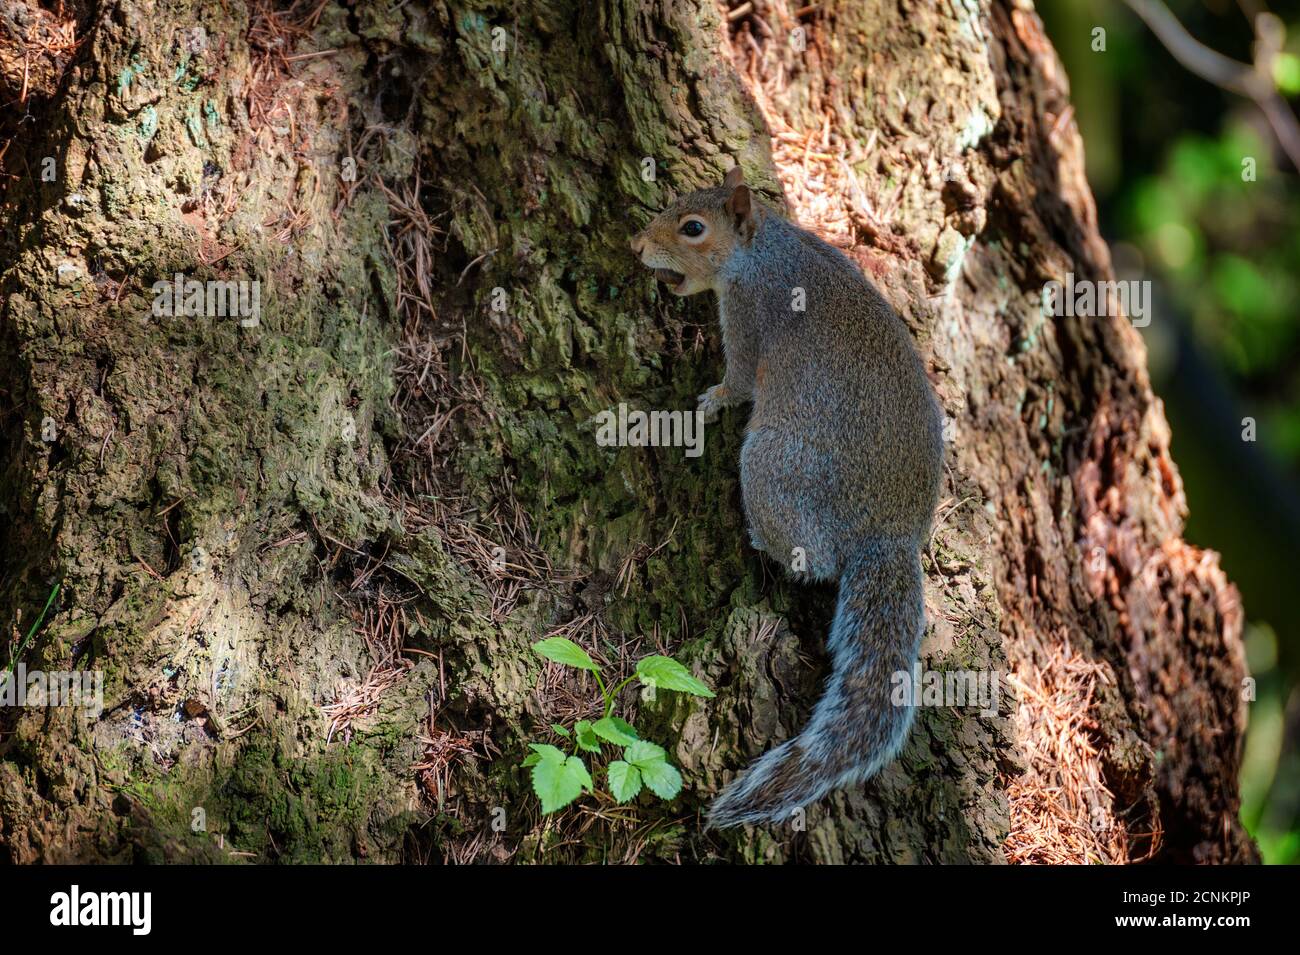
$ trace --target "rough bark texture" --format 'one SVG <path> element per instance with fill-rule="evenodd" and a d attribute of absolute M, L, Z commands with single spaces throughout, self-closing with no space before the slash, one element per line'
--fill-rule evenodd
<path fill-rule="evenodd" d="M 44 668 L 106 671 L 104 715 L 53 707 L 0 715 L 0 852 L 12 860 L 1004 861 L 1247 861 L 1255 850 L 1237 821 L 1236 775 L 1244 724 L 1241 610 L 1214 559 L 1179 540 L 1185 506 L 1138 336 L 1123 318 L 1052 318 L 1042 307 L 1045 281 L 1109 276 L 1061 71 L 1029 3 L 823 3 L 799 19 L 775 2 L 729 20 L 707 1 L 329 3 L 287 10 L 167 0 L 106 0 L 76 12 L 77 56 L 6 149 L 3 221 L 3 612 L 29 621 L 59 579 L 57 612 L 23 659 Z M 767 195 L 848 248 L 907 319 L 951 420 L 948 477 L 928 559 L 926 667 L 1008 672 L 1044 718 L 926 707 L 901 759 L 869 784 L 809 810 L 806 829 L 703 832 L 698 811 L 749 759 L 798 730 L 818 692 L 833 594 L 778 580 L 746 545 L 735 472 L 744 411 L 724 414 L 697 459 L 676 448 L 598 448 L 591 418 L 612 405 L 686 410 L 720 372 L 711 301 L 664 299 L 625 242 L 671 194 L 716 182 L 735 160 Z M 588 799 L 544 820 L 518 762 L 556 717 L 590 713 L 595 688 L 538 661 L 528 644 L 560 626 L 615 668 L 657 647 L 676 654 L 719 691 L 716 699 L 623 697 L 642 729 L 669 743 L 689 787 L 673 804 Z M 152 282 L 175 274 L 263 281 L 261 324 L 151 316 Z"/>

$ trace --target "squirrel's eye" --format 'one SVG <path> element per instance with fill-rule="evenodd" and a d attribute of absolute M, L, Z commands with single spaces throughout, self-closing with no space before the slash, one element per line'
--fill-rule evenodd
<path fill-rule="evenodd" d="M 680 226 L 679 232 L 688 237 L 699 237 L 704 233 L 705 229 L 703 222 L 697 219 L 689 219 Z"/>

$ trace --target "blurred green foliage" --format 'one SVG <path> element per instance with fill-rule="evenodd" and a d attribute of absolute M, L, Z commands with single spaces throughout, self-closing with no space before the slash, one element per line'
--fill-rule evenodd
<path fill-rule="evenodd" d="M 1248 740 L 1241 781 L 1243 821 L 1255 836 L 1268 863 L 1300 863 L 1300 612 L 1295 607 L 1294 558 L 1300 539 L 1300 359 L 1300 177 L 1276 147 L 1272 131 L 1257 107 L 1194 76 L 1177 63 L 1122 0 L 1040 0 L 1038 7 L 1068 73 L 1102 225 L 1121 272 L 1155 282 L 1157 312 L 1147 333 L 1154 387 L 1165 401 L 1191 513 L 1186 534 L 1195 543 L 1222 552 L 1224 568 L 1241 589 L 1247 614 L 1246 644 L 1251 675 Z M 1191 34 L 1223 55 L 1249 62 L 1254 34 L 1245 11 L 1270 10 L 1288 27 L 1284 54 L 1274 63 L 1273 78 L 1284 96 L 1300 96 L 1300 2 L 1266 7 L 1251 0 L 1165 0 Z M 1243 443 L 1249 418 L 1259 447 L 1247 449 Z M 1169 357 L 1196 352 L 1196 361 Z"/>
<path fill-rule="evenodd" d="M 1217 358 L 1236 392 L 1250 397 L 1252 409 L 1258 413 L 1260 439 L 1294 472 L 1300 464 L 1300 400 L 1294 373 L 1300 350 L 1300 281 L 1300 181 L 1277 173 L 1269 158 L 1270 146 L 1256 130 L 1242 122 L 1230 122 L 1217 138 L 1191 132 L 1170 144 L 1159 168 L 1125 185 L 1116 198 L 1116 227 L 1167 281 L 1167 291 L 1178 311 L 1190 319 L 1196 342 Z"/>

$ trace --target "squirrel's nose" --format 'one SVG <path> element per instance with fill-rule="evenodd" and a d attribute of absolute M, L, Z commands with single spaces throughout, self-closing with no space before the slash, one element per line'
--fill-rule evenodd
<path fill-rule="evenodd" d="M 644 242 L 643 234 L 639 233 L 631 237 L 629 244 L 633 252 L 639 255 L 641 254 Z"/>

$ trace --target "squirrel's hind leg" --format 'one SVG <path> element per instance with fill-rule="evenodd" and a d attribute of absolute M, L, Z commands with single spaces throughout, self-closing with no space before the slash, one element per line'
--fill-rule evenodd
<path fill-rule="evenodd" d="M 768 500 L 757 482 L 748 479 L 742 465 L 742 494 L 750 544 L 756 550 L 763 553 L 783 567 L 791 570 L 797 563 L 798 552 L 790 540 L 788 529 L 768 505 Z"/>
<path fill-rule="evenodd" d="M 818 579 L 814 573 L 808 569 L 806 560 L 800 548 L 791 548 L 771 547 L 752 526 L 749 531 L 750 544 L 755 550 L 765 554 L 781 566 L 789 577 L 797 582 L 808 583 Z"/>
<path fill-rule="evenodd" d="M 831 475 L 819 473 L 818 465 L 830 462 L 809 461 L 809 451 L 797 439 L 771 427 L 749 430 L 742 448 L 740 465 L 742 496 L 751 542 L 755 548 L 766 553 L 796 580 L 837 581 L 842 571 L 841 547 L 827 534 L 836 524 L 821 498 Z"/>

